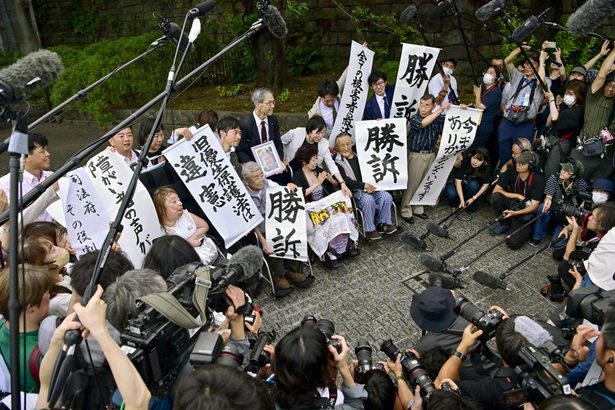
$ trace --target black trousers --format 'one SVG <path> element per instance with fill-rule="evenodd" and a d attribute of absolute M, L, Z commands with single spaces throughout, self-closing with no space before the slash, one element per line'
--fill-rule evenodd
<path fill-rule="evenodd" d="M 514 234 L 511 234 L 516 231 L 528 222 L 527 221 L 533 217 L 532 213 L 527 215 L 517 216 L 505 219 L 502 223 L 509 224 L 510 228 L 510 237 L 507 238 L 506 243 L 509 248 L 514 250 L 520 248 L 531 238 L 533 230 L 533 223 L 526 226 Z M 491 206 L 499 216 L 504 210 L 512 209 L 513 200 L 504 196 L 504 195 L 498 192 L 491 195 Z"/>

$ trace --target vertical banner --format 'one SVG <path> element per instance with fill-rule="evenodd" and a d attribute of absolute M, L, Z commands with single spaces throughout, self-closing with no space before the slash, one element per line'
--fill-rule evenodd
<path fill-rule="evenodd" d="M 79 168 L 59 180 L 60 195 L 62 200 L 62 208 L 66 223 L 66 227 L 71 244 L 78 258 L 84 254 L 92 251 L 99 250 L 109 230 L 110 218 L 93 184 L 84 168 Z"/>
<path fill-rule="evenodd" d="M 354 41 L 352 41 L 351 50 L 346 80 L 336 119 L 329 140 L 330 146 L 335 146 L 335 136 L 342 132 L 348 133 L 354 137 L 354 122 L 361 120 L 365 107 L 369 88 L 367 80 L 372 70 L 374 52 Z"/>
<path fill-rule="evenodd" d="M 406 118 L 391 118 L 380 120 L 362 121 L 356 122 L 356 149 L 363 181 L 374 186 L 379 190 L 391 190 L 406 189 L 408 176 L 406 140 L 407 142 Z"/>
<path fill-rule="evenodd" d="M 267 189 L 266 196 L 266 238 L 268 247 L 272 250 L 271 256 L 286 259 L 291 259 L 306 262 L 308 257 L 307 240 L 307 233 L 305 221 L 305 202 L 301 188 L 293 191 L 286 187 L 276 187 Z"/>
<path fill-rule="evenodd" d="M 466 149 L 473 143 L 477 128 L 482 116 L 482 110 L 469 108 L 463 109 L 458 106 L 451 106 L 446 115 L 438 155 L 410 201 L 410 205 L 435 205 L 439 195 L 446 183 L 449 173 L 454 165 L 457 153 Z"/>
<path fill-rule="evenodd" d="M 399 67 L 395 85 L 395 90 L 392 102 L 391 117 L 398 118 L 405 118 L 409 120 L 411 116 L 418 112 L 419 102 L 420 98 L 424 95 L 426 89 L 433 69 L 438 57 L 440 49 L 418 45 L 402 43 L 403 44 Z"/>
<path fill-rule="evenodd" d="M 356 241 L 358 238 L 358 232 L 355 227 L 353 209 L 351 199 L 340 190 L 319 200 L 306 203 L 306 212 L 308 243 L 316 255 L 322 257 L 326 251 L 329 245 L 329 241 L 341 234 L 349 234 L 351 240 Z"/>
<path fill-rule="evenodd" d="M 163 153 L 208 218 L 223 238 L 227 248 L 231 246 L 260 223 L 263 219 L 220 144 L 208 125 L 206 125 L 197 130 L 190 141 L 183 139 L 166 149 Z"/>
<path fill-rule="evenodd" d="M 158 218 L 151 197 L 141 182 L 138 181 L 133 198 L 125 212 L 122 221 L 123 230 L 118 242 L 123 251 L 135 266 L 142 266 L 143 259 L 151 247 L 152 241 L 162 234 Z M 97 190 L 102 203 L 111 218 L 114 219 L 130 181 L 133 171 L 120 154 L 106 150 L 89 160 L 86 166 L 88 174 Z"/>

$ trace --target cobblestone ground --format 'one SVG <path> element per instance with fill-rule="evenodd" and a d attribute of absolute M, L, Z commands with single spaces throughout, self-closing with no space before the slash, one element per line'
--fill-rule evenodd
<path fill-rule="evenodd" d="M 401 348 L 410 347 L 420 336 L 420 330 L 410 318 L 409 309 L 412 295 L 420 292 L 426 287 L 428 274 L 419 262 L 418 257 L 422 251 L 415 250 L 401 240 L 401 233 L 397 233 L 376 242 L 360 244 L 361 254 L 353 259 L 344 261 L 343 266 L 336 270 L 329 270 L 317 262 L 312 266 L 316 281 L 311 288 L 294 292 L 285 298 L 277 300 L 272 297 L 270 288 L 262 292 L 257 301 L 263 306 L 265 323 L 277 330 L 279 337 L 298 325 L 306 314 L 312 314 L 319 318 L 327 318 L 334 322 L 337 333 L 345 336 L 353 350 L 360 338 L 368 340 L 375 352 L 383 339 L 390 338 Z M 470 275 L 477 270 L 482 270 L 496 276 L 524 258 L 536 252 L 542 245 L 536 248 L 526 245 L 520 250 L 512 251 L 504 244 L 477 261 L 461 276 L 468 287 L 457 292 L 482 309 L 487 309 L 493 305 L 500 305 L 510 313 L 521 313 L 543 319 L 547 319 L 555 305 L 540 295 L 539 288 L 546 283 L 546 275 L 555 269 L 556 263 L 552 260 L 550 250 L 540 253 L 517 269 L 507 280 L 509 290 L 492 290 L 473 281 Z M 432 255 L 441 255 L 489 223 L 493 218 L 493 210 L 484 202 L 470 220 L 456 220 L 449 229 L 451 239 L 443 239 L 432 236 L 428 248 L 434 248 Z M 483 250 L 492 245 L 501 237 L 492 237 L 486 230 L 462 247 L 460 251 L 446 262 L 455 269 L 467 265 Z M 399 226 L 405 231 L 418 236 L 424 232 L 428 221 L 439 221 L 452 210 L 444 205 L 428 210 L 429 220 L 416 219 L 414 225 L 408 225 L 400 218 Z"/>

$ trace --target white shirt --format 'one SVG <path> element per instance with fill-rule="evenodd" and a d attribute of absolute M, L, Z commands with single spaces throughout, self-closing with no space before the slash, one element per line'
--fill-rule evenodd
<path fill-rule="evenodd" d="M 47 171 L 43 171 L 40 179 L 24 169 L 21 187 L 23 196 L 30 192 L 33 188 L 41 182 L 48 178 L 53 172 Z M 5 193 L 7 197 L 7 201 L 11 200 L 10 199 L 10 174 L 5 174 L 0 180 L 0 187 Z M 36 221 L 53 221 L 53 218 L 44 210 L 36 219 Z"/>
<path fill-rule="evenodd" d="M 439 93 L 443 90 L 444 86 L 444 80 L 441 73 L 434 76 L 430 81 L 428 85 L 428 90 L 430 94 L 437 98 Z M 446 91 L 446 95 L 441 103 L 449 102 L 448 94 L 449 95 L 451 89 L 454 91 L 455 95 L 459 95 L 457 91 L 457 82 L 454 76 L 452 74 L 450 77 L 450 83 L 449 87 Z M 435 104 L 434 111 L 438 110 L 441 105 Z"/>
<path fill-rule="evenodd" d="M 331 134 L 330 133 L 334 125 L 333 116 L 333 108 L 326 106 L 321 98 L 319 101 L 319 107 L 323 118 L 326 124 L 327 130 L 327 134 Z M 339 99 L 336 99 L 334 104 L 337 112 L 339 115 Z"/>
<path fill-rule="evenodd" d="M 259 138 L 261 142 L 263 141 L 262 134 L 262 127 L 261 123 L 264 121 L 265 126 L 267 134 L 267 138 L 265 142 L 270 141 L 271 139 L 269 130 L 269 126 L 267 118 L 261 119 L 257 116 L 255 112 L 253 110 L 253 115 L 256 123 L 257 125 L 257 129 L 259 134 Z"/>

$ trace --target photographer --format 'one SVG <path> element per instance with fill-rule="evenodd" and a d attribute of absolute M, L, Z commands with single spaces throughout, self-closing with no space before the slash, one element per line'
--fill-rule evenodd
<path fill-rule="evenodd" d="M 36 407 L 38 409 L 48 408 L 47 397 L 55 361 L 63 346 L 64 333 L 68 330 L 79 329 L 82 325 L 84 329 L 82 335 L 85 339 L 90 335 L 96 339 L 108 363 L 123 400 L 123 409 L 147 409 L 149 400 L 151 396 L 139 373 L 108 331 L 105 319 L 106 305 L 101 298 L 103 291 L 99 284 L 96 292 L 85 307 L 78 303 L 73 306 L 75 312 L 68 315 L 53 334 L 49 350 L 42 361 L 40 372 L 41 387 Z M 75 321 L 77 313 L 81 323 Z"/>
<path fill-rule="evenodd" d="M 363 409 L 363 399 L 368 396 L 362 384 L 356 384 L 353 378 L 349 367 L 348 360 L 350 350 L 343 337 L 333 334 L 332 339 L 337 341 L 341 347 L 340 352 L 327 343 L 327 339 L 323 332 L 314 326 L 303 326 L 294 329 L 282 338 L 275 348 L 274 367 L 276 375 L 276 382 L 273 391 L 277 409 L 308 408 Z M 338 393 L 335 383 L 338 373 L 342 376 L 342 391 Z"/>

